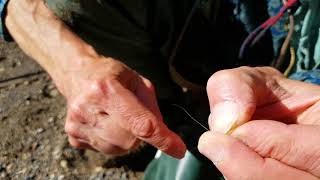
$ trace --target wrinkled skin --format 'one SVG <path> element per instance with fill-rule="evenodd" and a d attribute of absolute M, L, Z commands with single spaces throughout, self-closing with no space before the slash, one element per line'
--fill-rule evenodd
<path fill-rule="evenodd" d="M 208 82 L 207 86 L 207 90 L 210 102 L 211 114 L 209 118 L 210 131 L 203 134 L 199 141 L 199 150 L 212 161 L 227 179 L 232 180 L 294 179 L 318 179 L 320 176 L 320 146 L 318 142 L 320 138 L 320 100 L 320 87 L 315 85 L 291 80 L 287 79 L 274 69 L 265 67 L 257 68 L 242 67 L 236 69 L 226 70 L 215 73 Z"/>
<path fill-rule="evenodd" d="M 87 148 L 94 149 L 107 154 L 116 154 L 120 155 L 136 148 L 141 140 L 145 141 L 155 146 L 161 150 L 175 157 L 179 158 L 183 157 L 186 147 L 180 138 L 166 127 L 162 120 L 162 117 L 158 107 L 154 88 L 151 82 L 126 66 L 120 62 L 102 57 L 99 57 L 96 62 L 88 64 L 76 71 L 72 72 L 73 76 L 70 86 L 67 93 L 68 105 L 68 114 L 65 126 L 71 145 L 78 148 Z"/>
<path fill-rule="evenodd" d="M 152 145 L 170 155 L 177 158 L 182 158 L 186 152 L 186 147 L 182 140 L 175 134 L 163 123 L 161 114 L 158 107 L 154 88 L 151 82 L 116 59 L 109 57 L 104 57 L 97 53 L 93 47 L 85 42 L 74 33 L 48 8 L 43 0 L 9 0 L 7 7 L 7 14 L 5 18 L 5 24 L 13 38 L 24 52 L 30 56 L 42 66 L 51 76 L 61 93 L 65 96 L 68 103 L 68 112 L 65 127 L 66 133 L 68 134 L 71 145 L 78 148 L 90 148 L 108 154 L 121 155 L 136 148 L 140 141 L 144 141 Z"/>

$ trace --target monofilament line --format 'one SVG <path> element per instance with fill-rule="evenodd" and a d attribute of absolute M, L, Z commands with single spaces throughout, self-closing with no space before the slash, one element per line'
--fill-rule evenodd
<path fill-rule="evenodd" d="M 182 110 L 195 122 L 203 128 L 208 131 L 210 130 L 207 128 L 192 116 L 190 115 L 186 109 L 181 106 L 177 104 L 172 104 L 172 106 L 175 106 Z"/>

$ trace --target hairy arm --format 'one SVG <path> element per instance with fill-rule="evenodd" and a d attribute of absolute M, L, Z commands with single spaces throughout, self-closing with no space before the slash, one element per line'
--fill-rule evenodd
<path fill-rule="evenodd" d="M 97 57 L 98 56 L 92 47 L 78 37 L 57 17 L 48 8 L 43 0 L 10 0 L 7 8 L 7 15 L 5 21 L 6 26 L 14 39 L 24 51 L 26 53 L 37 61 L 41 66 L 45 68 L 57 84 L 58 88 L 65 93 L 62 81 L 72 69 L 82 65 L 84 60 Z"/>

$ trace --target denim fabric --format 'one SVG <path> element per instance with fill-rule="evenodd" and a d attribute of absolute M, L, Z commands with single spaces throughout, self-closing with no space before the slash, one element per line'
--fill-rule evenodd
<path fill-rule="evenodd" d="M 320 70 L 312 70 L 310 71 L 303 71 L 297 72 L 293 74 L 289 77 L 290 79 L 302 81 L 311 83 L 315 84 L 320 85 Z"/>
<path fill-rule="evenodd" d="M 0 39 L 3 39 L 9 41 L 13 39 L 11 37 L 5 26 L 4 19 L 6 15 L 6 7 L 8 0 L 0 0 Z"/>

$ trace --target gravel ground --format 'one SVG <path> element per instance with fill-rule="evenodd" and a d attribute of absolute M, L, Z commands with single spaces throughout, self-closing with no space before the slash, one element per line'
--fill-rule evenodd
<path fill-rule="evenodd" d="M 0 146 L 0 179 L 54 179 L 58 180 L 67 179 L 115 179 L 128 180 L 142 179 L 143 175 L 143 171 L 153 155 L 154 149 L 147 146 L 132 154 L 125 157 L 118 158 L 106 156 L 95 152 L 79 150 L 74 149 L 68 145 L 67 139 L 63 129 L 64 119 L 66 114 L 65 101 L 63 97 L 58 92 L 48 75 L 33 61 L 22 53 L 15 43 L 7 43 L 0 40 Z"/>

